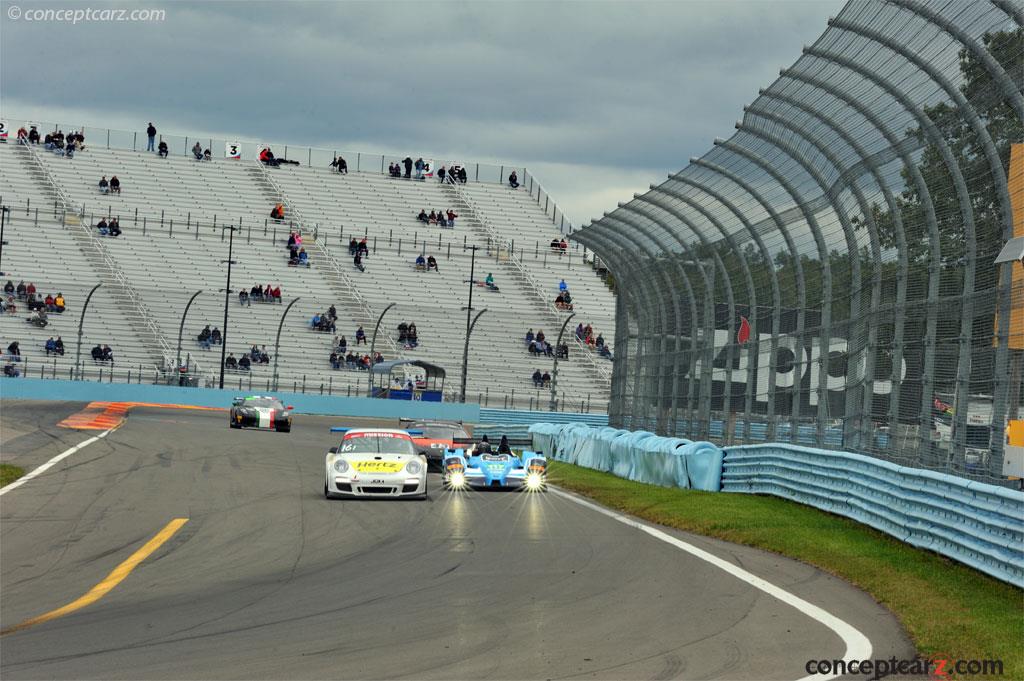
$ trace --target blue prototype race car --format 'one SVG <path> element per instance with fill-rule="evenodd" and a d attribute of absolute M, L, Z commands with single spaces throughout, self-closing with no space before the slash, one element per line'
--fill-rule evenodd
<path fill-rule="evenodd" d="M 546 487 L 547 460 L 542 453 L 523 449 L 519 455 L 506 448 L 500 452 L 491 452 L 489 446 L 472 445 L 467 449 L 452 449 L 447 452 L 443 466 L 444 482 L 450 489 L 485 488 L 525 489 L 529 491 L 544 491 Z M 533 445 L 528 440 L 520 444 Z"/>

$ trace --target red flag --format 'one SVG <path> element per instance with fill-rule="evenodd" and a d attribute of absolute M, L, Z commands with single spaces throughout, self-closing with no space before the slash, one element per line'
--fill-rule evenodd
<path fill-rule="evenodd" d="M 750 325 L 747 319 L 741 316 L 740 321 L 740 326 L 737 332 L 737 342 L 741 344 L 745 343 L 749 340 L 750 334 Z"/>

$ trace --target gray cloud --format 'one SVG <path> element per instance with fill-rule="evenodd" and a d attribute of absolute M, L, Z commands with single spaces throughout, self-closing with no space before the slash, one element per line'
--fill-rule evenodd
<path fill-rule="evenodd" d="M 413 153 L 530 166 L 577 224 L 610 209 L 707 149 L 715 135 L 727 136 L 745 104 L 824 30 L 826 16 L 837 13 L 842 2 L 554 2 L 550 3 L 322 2 L 91 3 L 87 6 L 165 9 L 167 20 L 157 23 L 38 23 L 9 20 L 7 8 L 71 8 L 75 3 L 5 2 L 0 17 L 0 105 L 7 114 L 47 119 L 62 116 L 89 124 L 138 129 L 151 119 L 166 133 L 213 134 L 371 152 Z"/>

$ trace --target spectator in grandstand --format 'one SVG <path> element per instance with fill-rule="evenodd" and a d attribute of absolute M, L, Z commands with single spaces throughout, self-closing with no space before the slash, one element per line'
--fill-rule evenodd
<path fill-rule="evenodd" d="M 606 344 L 602 344 L 598 349 L 598 354 L 602 357 L 612 360 L 613 358 L 612 352 L 610 346 Z"/>
<path fill-rule="evenodd" d="M 551 377 L 550 375 L 546 370 L 542 375 L 543 387 L 550 387 Z"/>
<path fill-rule="evenodd" d="M 329 360 L 331 365 L 334 370 L 340 369 L 341 365 L 339 356 L 335 351 L 330 354 Z"/>
<path fill-rule="evenodd" d="M 526 334 L 525 339 L 525 344 L 528 346 L 535 341 L 535 337 L 534 333 L 531 327 Z"/>
<path fill-rule="evenodd" d="M 197 161 L 201 161 L 203 157 L 202 148 L 198 140 L 193 147 L 192 152 L 194 157 Z"/>
<path fill-rule="evenodd" d="M 107 194 L 109 191 L 109 183 L 106 177 L 104 175 L 99 182 L 98 187 L 99 185 L 99 191 L 103 194 Z"/>
<path fill-rule="evenodd" d="M 211 333 L 211 342 L 218 345 L 222 343 L 222 334 L 218 327 L 214 327 Z"/>
<path fill-rule="evenodd" d="M 513 189 L 517 189 L 519 185 L 518 177 L 516 172 L 514 169 L 509 176 L 508 179 L 509 184 Z"/>
<path fill-rule="evenodd" d="M 441 166 L 437 171 L 437 175 L 439 179 L 439 183 L 444 184 L 446 177 L 446 170 L 445 166 Z"/>
<path fill-rule="evenodd" d="M 336 307 L 332 304 L 328 309 L 326 315 L 333 321 L 337 321 L 337 314 Z"/>
<path fill-rule="evenodd" d="M 557 347 L 555 351 L 555 357 L 568 360 L 568 345 L 565 343 L 563 343 Z"/>
<path fill-rule="evenodd" d="M 605 345 L 605 341 L 602 334 L 598 333 L 596 338 L 595 343 L 596 348 L 600 349 Z"/>
<path fill-rule="evenodd" d="M 353 257 L 356 253 L 359 245 L 357 240 L 353 236 L 349 243 L 349 255 Z"/>
<path fill-rule="evenodd" d="M 311 267 L 308 259 L 308 255 L 304 248 L 301 248 L 298 254 L 298 263 L 300 266 Z"/>
<path fill-rule="evenodd" d="M 238 362 L 238 369 L 241 371 L 249 371 L 251 366 L 251 361 L 249 355 L 242 355 Z"/>
<path fill-rule="evenodd" d="M 549 247 L 553 253 L 554 252 L 558 251 L 559 247 L 559 242 L 558 238 L 553 238 L 550 243 Z"/>
<path fill-rule="evenodd" d="M 544 342 L 545 340 L 545 335 L 543 331 L 539 329 L 536 335 L 536 340 L 539 342 Z"/>
<path fill-rule="evenodd" d="M 95 363 L 96 362 L 102 361 L 103 354 L 103 350 L 101 345 L 97 344 L 91 351 L 91 356 Z"/>
<path fill-rule="evenodd" d="M 66 301 L 62 293 L 63 292 L 59 292 L 54 299 L 54 309 L 53 311 L 59 314 L 64 312 L 66 308 Z"/>
<path fill-rule="evenodd" d="M 484 282 L 488 289 L 495 292 L 499 292 L 499 288 L 495 285 L 494 280 L 493 273 L 488 273 L 487 277 L 486 277 Z"/>
<path fill-rule="evenodd" d="M 16 361 L 20 361 L 21 357 L 19 341 L 12 341 L 7 347 L 7 354 Z"/>
<path fill-rule="evenodd" d="M 539 369 L 535 369 L 535 371 L 532 376 L 532 380 L 535 387 L 539 388 L 543 387 L 543 377 Z"/>
<path fill-rule="evenodd" d="M 416 174 L 416 179 L 423 179 L 423 172 L 426 165 L 421 157 L 416 160 L 415 164 Z M 408 179 L 408 163 L 407 166 L 407 172 L 406 176 Z M 410 160 L 407 157 L 406 161 Z"/>
<path fill-rule="evenodd" d="M 51 353 L 56 354 L 56 344 L 54 338 L 50 337 L 45 343 L 44 348 L 46 355 L 48 357 Z"/>
<path fill-rule="evenodd" d="M 281 291 L 280 286 L 275 286 L 272 290 L 271 294 L 274 302 L 281 304 L 282 302 Z"/>
<path fill-rule="evenodd" d="M 560 280 L 558 287 L 560 292 L 565 292 L 568 290 L 568 286 L 564 279 L 564 278 Z"/>
<path fill-rule="evenodd" d="M 8 362 L 4 367 L 3 374 L 8 377 L 13 378 L 19 377 L 21 374 L 20 370 L 12 363 Z"/>
<path fill-rule="evenodd" d="M 54 297 L 49 293 L 44 300 L 44 304 L 47 311 L 51 312 L 55 310 Z"/>
<path fill-rule="evenodd" d="M 339 173 L 344 174 L 348 174 L 348 168 L 347 163 L 343 157 L 337 156 L 330 166 L 335 168 Z"/>
<path fill-rule="evenodd" d="M 363 260 L 361 251 L 357 251 L 353 259 L 354 265 L 360 272 L 365 272 L 365 267 L 362 261 Z"/>
<path fill-rule="evenodd" d="M 211 331 L 210 326 L 208 323 L 200 332 L 197 337 L 198 342 L 204 349 L 209 350 L 211 345 Z"/>
<path fill-rule="evenodd" d="M 561 310 L 572 310 L 573 308 L 570 295 L 567 290 L 557 296 L 555 300 L 555 307 Z"/>
<path fill-rule="evenodd" d="M 559 243 L 559 248 L 562 255 L 566 253 L 568 245 L 566 239 L 563 237 Z"/>
<path fill-rule="evenodd" d="M 427 271 L 432 270 L 436 272 L 439 272 L 437 261 L 435 257 L 432 255 L 427 258 Z"/>
<path fill-rule="evenodd" d="M 455 218 L 459 216 L 451 209 L 448 209 L 447 214 L 446 212 L 447 218 L 447 226 L 451 228 L 455 227 Z"/>
<path fill-rule="evenodd" d="M 163 158 L 167 158 L 169 151 L 168 147 L 165 141 L 161 140 L 158 147 L 158 155 Z"/>
<path fill-rule="evenodd" d="M 25 299 L 27 296 L 27 287 L 23 280 L 19 282 L 16 288 L 17 297 L 20 299 Z"/>
<path fill-rule="evenodd" d="M 211 161 L 212 159 L 212 155 L 211 150 L 208 148 L 204 150 L 203 155 L 203 160 L 206 161 Z"/>
<path fill-rule="evenodd" d="M 425 210 L 422 208 L 417 218 L 418 220 L 425 223 L 429 223 L 429 217 Z"/>
<path fill-rule="evenodd" d="M 28 144 L 28 131 L 22 125 L 17 132 L 17 140 L 18 144 Z"/>
<path fill-rule="evenodd" d="M 55 347 L 54 352 L 59 355 L 63 356 L 65 352 L 64 344 L 61 337 L 59 335 L 55 342 Z"/>
<path fill-rule="evenodd" d="M 403 161 L 403 163 L 405 170 L 404 179 L 411 179 L 411 173 L 413 165 L 413 161 L 410 157 L 406 157 Z"/>
<path fill-rule="evenodd" d="M 116 237 L 122 234 L 119 224 L 118 218 L 112 218 L 108 226 L 110 236 Z"/>
<path fill-rule="evenodd" d="M 108 345 L 104 344 L 102 351 L 102 360 L 111 364 L 114 364 L 114 358 L 112 350 Z"/>
<path fill-rule="evenodd" d="M 408 328 L 407 339 L 407 344 L 410 348 L 414 348 L 418 346 L 418 334 L 417 329 L 415 323 L 410 323 Z"/>
<path fill-rule="evenodd" d="M 575 329 L 575 335 L 578 340 L 583 340 L 584 336 L 584 327 L 581 321 Z"/>
<path fill-rule="evenodd" d="M 429 213 L 427 222 L 432 225 L 437 224 L 437 213 L 433 210 Z"/>
<path fill-rule="evenodd" d="M 100 222 L 96 226 L 100 235 L 103 236 L 107 236 L 109 233 L 109 227 L 107 222 L 105 218 L 101 218 Z"/>
<path fill-rule="evenodd" d="M 357 252 L 358 252 L 365 256 L 368 256 L 369 252 L 367 239 L 364 235 L 364 237 L 359 243 L 357 247 Z"/>
<path fill-rule="evenodd" d="M 280 165 L 279 161 L 275 158 L 273 153 L 269 147 L 265 147 L 259 154 L 259 160 L 265 165 L 273 167 L 276 167 Z"/>
<path fill-rule="evenodd" d="M 414 266 L 416 270 L 421 271 L 426 271 L 426 260 L 423 255 L 424 254 L 419 254 L 416 259 Z"/>
<path fill-rule="evenodd" d="M 8 280 L 4 287 L 4 293 L 9 296 L 15 293 L 15 287 L 12 280 Z"/>
<path fill-rule="evenodd" d="M 395 167 L 395 163 L 391 162 L 388 167 L 388 172 L 390 177 L 394 177 L 396 176 Z"/>
<path fill-rule="evenodd" d="M 284 219 L 284 207 L 282 203 L 277 203 L 272 209 L 270 215 L 271 219 L 276 221 L 280 221 Z M 290 238 L 294 239 L 294 234 L 292 234 Z"/>
<path fill-rule="evenodd" d="M 287 247 L 290 252 L 296 244 L 296 238 L 294 232 L 290 232 L 289 237 L 287 243 Z"/>
<path fill-rule="evenodd" d="M 337 350 L 338 352 L 342 353 L 346 352 L 347 348 L 347 338 L 343 335 L 339 338 L 335 337 L 333 345 Z"/>
<path fill-rule="evenodd" d="M 121 192 L 121 184 L 119 180 L 116 175 L 115 175 L 110 178 L 109 184 L 110 192 L 115 193 L 119 195 Z"/>
<path fill-rule="evenodd" d="M 155 143 L 157 130 L 151 121 L 149 123 L 146 131 L 148 139 L 147 146 L 147 151 L 155 151 Z"/>
<path fill-rule="evenodd" d="M 399 334 L 399 342 L 403 343 L 407 340 L 408 332 L 408 322 L 402 321 L 397 327 Z"/>
<path fill-rule="evenodd" d="M 251 304 L 249 296 L 249 292 L 244 288 L 239 291 L 238 297 L 240 305 L 251 306 Z"/>
<path fill-rule="evenodd" d="M 250 299 L 257 302 L 263 302 L 263 291 L 260 285 L 256 284 L 250 289 Z"/>
<path fill-rule="evenodd" d="M 16 314 L 17 307 L 14 296 L 7 296 L 6 300 L 2 302 L 2 310 L 8 314 L 12 315 Z"/>
<path fill-rule="evenodd" d="M 229 353 L 229 354 L 225 361 L 225 369 L 237 369 L 238 365 L 238 362 L 233 353 Z"/>
<path fill-rule="evenodd" d="M 28 136 L 28 141 L 32 144 L 39 144 L 40 136 L 36 126 L 31 124 Z"/>
<path fill-rule="evenodd" d="M 464 166 L 459 169 L 458 178 L 461 184 L 466 184 L 468 180 L 468 175 Z"/>
<path fill-rule="evenodd" d="M 65 149 L 65 154 L 68 159 L 73 158 L 75 152 L 77 147 L 77 143 L 72 139 L 67 142 Z"/>
<path fill-rule="evenodd" d="M 358 326 L 355 336 L 356 340 L 356 345 L 363 344 L 367 343 L 365 333 L 362 326 Z"/>

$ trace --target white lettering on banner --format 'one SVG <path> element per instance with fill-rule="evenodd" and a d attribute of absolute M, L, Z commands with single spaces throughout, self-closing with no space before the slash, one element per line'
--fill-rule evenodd
<path fill-rule="evenodd" d="M 801 346 L 797 338 L 790 335 L 781 335 L 778 340 L 778 349 L 791 352 L 792 359 L 781 368 L 776 360 L 776 388 L 787 389 L 809 377 L 810 383 L 809 401 L 812 406 L 817 404 L 818 399 L 817 390 L 820 368 L 818 361 L 821 355 L 818 338 L 812 339 L 810 348 Z M 828 376 L 826 382 L 827 389 L 832 392 L 845 392 L 851 371 L 855 383 L 864 375 L 866 366 L 866 355 L 862 352 L 856 360 L 851 361 L 848 354 L 848 341 L 843 338 L 831 338 L 828 356 L 837 355 L 836 359 L 845 360 L 845 369 L 836 375 L 829 371 L 830 360 L 826 359 L 825 365 Z M 766 402 L 770 369 L 773 359 L 771 351 L 771 334 L 759 334 L 758 359 L 755 398 L 758 402 Z M 711 380 L 722 382 L 726 380 L 726 364 L 729 360 L 730 335 L 728 330 L 717 329 L 714 334 L 715 357 Z M 747 384 L 747 374 L 753 343 L 737 347 L 733 345 L 733 357 L 738 352 L 738 366 L 732 370 L 732 383 Z M 892 393 L 892 379 L 876 379 L 873 383 L 873 395 L 887 395 Z M 696 362 L 694 377 L 700 377 L 704 358 L 700 355 Z M 907 360 L 901 359 L 901 381 L 907 375 Z"/>
<path fill-rule="evenodd" d="M 241 146 L 239 142 L 226 142 L 225 147 L 225 157 L 231 159 L 241 159 Z"/>

